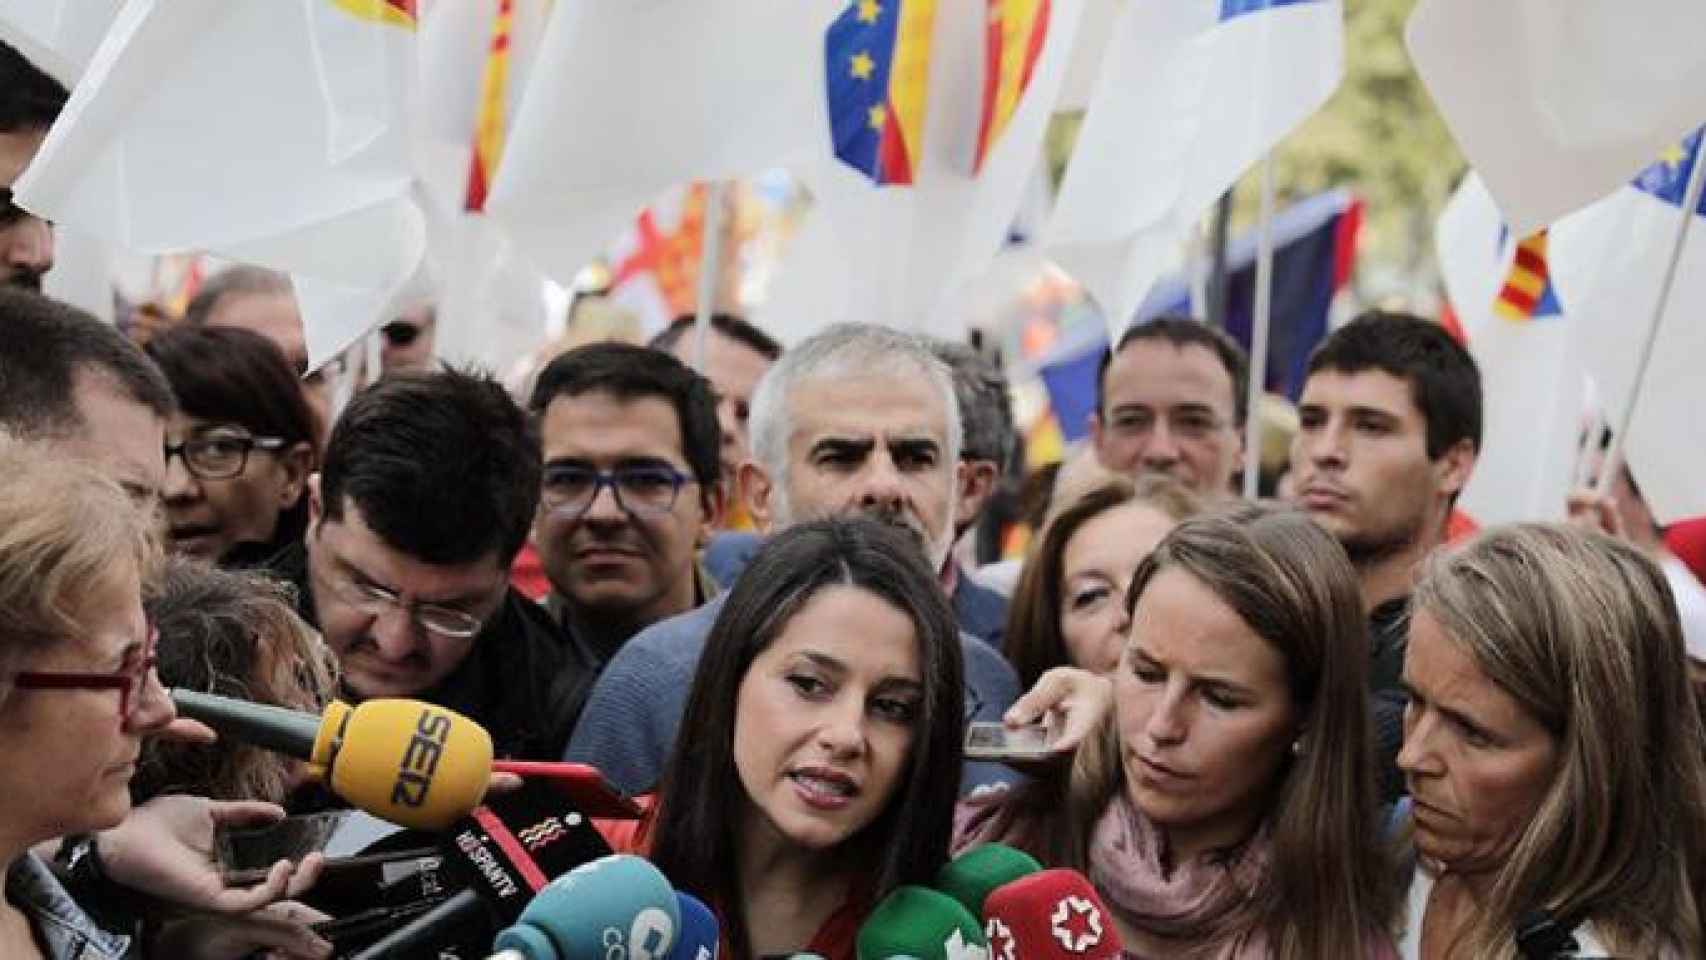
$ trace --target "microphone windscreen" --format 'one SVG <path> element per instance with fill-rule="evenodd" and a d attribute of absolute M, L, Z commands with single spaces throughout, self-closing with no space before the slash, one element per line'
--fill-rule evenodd
<path fill-rule="evenodd" d="M 924 887 L 907 885 L 898 887 L 876 905 L 857 935 L 856 954 L 859 960 L 897 960 L 903 956 L 919 960 L 981 960 L 987 945 L 979 922 L 955 899 L 941 892 Z"/>
<path fill-rule="evenodd" d="M 630 960 L 666 960 L 683 925 L 676 893 L 658 869 L 639 856 L 611 855 L 580 866 L 550 883 L 524 910 L 517 924 L 502 931 L 494 942 L 497 950 L 516 950 L 528 960 L 604 960 L 611 956 L 623 956 Z"/>
<path fill-rule="evenodd" d="M 1075 870 L 1051 869 L 1028 875 L 991 892 L 984 908 L 985 928 L 993 957 L 1022 957 L 1028 960 L 1065 960 L 1117 960 L 1123 948 L 1108 911 L 1088 880 Z"/>
<path fill-rule="evenodd" d="M 679 934 L 670 955 L 670 960 L 716 960 L 719 952 L 720 938 L 720 927 L 714 914 L 705 903 L 688 893 L 676 891 L 680 920 Z"/>
<path fill-rule="evenodd" d="M 936 877 L 935 887 L 953 897 L 975 917 L 982 917 L 986 897 L 994 890 L 1024 876 L 1041 871 L 1042 865 L 1032 856 L 1005 844 L 989 843 L 968 850 L 944 865 Z"/>
<path fill-rule="evenodd" d="M 416 829 L 440 832 L 480 804 L 491 776 L 493 749 L 491 738 L 477 723 L 445 708 L 415 700 L 379 699 L 364 702 L 344 714 L 328 710 L 325 726 L 340 743 L 331 748 L 329 785 L 339 796 L 377 816 Z"/>

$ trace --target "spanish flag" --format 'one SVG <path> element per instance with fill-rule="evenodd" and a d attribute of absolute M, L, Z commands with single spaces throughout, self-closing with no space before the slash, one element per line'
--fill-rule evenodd
<path fill-rule="evenodd" d="M 923 134 L 930 65 L 930 45 L 937 0 L 854 0 L 826 31 L 827 96 L 836 156 L 880 185 L 913 184 Z"/>
<path fill-rule="evenodd" d="M 1050 13 L 1050 0 L 987 0 L 988 15 L 983 95 L 978 143 L 974 171 L 981 171 L 988 153 L 1003 133 L 1031 80 L 1045 43 Z"/>

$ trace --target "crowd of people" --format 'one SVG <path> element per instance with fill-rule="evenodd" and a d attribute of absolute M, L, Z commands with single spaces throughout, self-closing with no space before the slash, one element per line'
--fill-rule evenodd
<path fill-rule="evenodd" d="M 952 855 L 997 841 L 1089 878 L 1130 958 L 1700 957 L 1706 954 L 1706 590 L 1663 543 L 1627 471 L 1611 498 L 1573 497 L 1572 521 L 1450 532 L 1481 445 L 1481 381 L 1471 355 L 1436 322 L 1374 311 L 1333 330 L 1310 356 L 1282 498 L 1238 500 L 1248 365 L 1239 345 L 1198 319 L 1170 316 L 1129 328 L 1103 356 L 1086 447 L 1058 471 L 1018 572 L 980 570 L 957 550 L 1017 459 L 1006 380 L 980 351 L 869 323 L 841 324 L 785 347 L 740 317 L 718 315 L 700 332 L 684 317 L 647 344 L 587 343 L 549 360 L 519 397 L 490 375 L 432 360 L 433 309 L 415 309 L 384 327 L 386 374 L 350 390 L 354 370 L 309 369 L 288 279 L 243 265 L 210 278 L 179 324 L 136 346 L 117 329 L 33 289 L 52 264 L 52 226 L 9 204 L 0 235 L 0 957 L 332 957 L 323 911 L 307 906 L 326 866 L 320 853 L 277 861 L 247 883 L 220 870 L 218 831 L 340 805 L 295 762 L 176 716 L 167 686 L 318 713 L 329 702 L 411 697 L 453 710 L 487 730 L 498 758 L 588 763 L 641 806 L 638 820 L 599 822 L 612 848 L 643 855 L 716 912 L 727 957 L 848 957 L 874 907 L 903 884 L 929 884 Z M 0 45 L 0 185 L 21 171 L 64 99 L 64 92 Z M 1045 727 L 1045 754 L 1001 762 L 965 754 L 969 724 Z"/>

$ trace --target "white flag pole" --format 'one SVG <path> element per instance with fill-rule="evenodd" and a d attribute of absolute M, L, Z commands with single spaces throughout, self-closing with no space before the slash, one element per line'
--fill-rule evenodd
<path fill-rule="evenodd" d="M 693 369 L 700 374 L 704 374 L 707 334 L 714 309 L 722 265 L 722 252 L 724 205 L 727 182 L 719 180 L 709 183 L 706 193 L 706 209 L 702 222 L 701 255 L 697 288 L 694 347 L 691 355 Z"/>
<path fill-rule="evenodd" d="M 1274 196 L 1272 151 L 1263 156 L 1260 167 L 1260 206 L 1254 304 L 1247 398 L 1243 496 L 1254 501 L 1258 494 L 1261 444 L 1260 402 L 1263 397 L 1270 324 L 1272 278 L 1274 254 L 1272 231 Z"/>
<path fill-rule="evenodd" d="M 1673 288 L 1680 259 L 1691 225 L 1696 218 L 1706 178 L 1706 134 L 1694 150 L 1693 168 L 1684 194 L 1681 219 L 1677 228 L 1675 241 L 1664 275 L 1635 370 L 1628 400 L 1602 465 L 1595 489 L 1602 496 L 1607 495 L 1616 474 L 1620 472 L 1624 462 L 1624 447 L 1636 412 L 1641 390 Z"/>

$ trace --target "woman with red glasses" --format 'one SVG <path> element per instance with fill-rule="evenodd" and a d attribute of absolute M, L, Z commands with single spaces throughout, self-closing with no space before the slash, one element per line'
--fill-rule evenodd
<path fill-rule="evenodd" d="M 141 603 L 141 585 L 159 555 L 149 515 L 137 510 L 119 485 L 78 464 L 50 459 L 40 448 L 0 441 L 0 863 L 5 865 L 5 897 L 0 902 L 0 958 L 85 957 L 95 960 L 128 956 L 124 939 L 100 931 L 76 905 L 30 848 L 52 838 L 114 827 L 130 812 L 129 786 L 144 736 L 160 731 L 175 714 L 153 671 L 154 637 Z"/>

